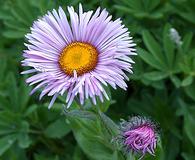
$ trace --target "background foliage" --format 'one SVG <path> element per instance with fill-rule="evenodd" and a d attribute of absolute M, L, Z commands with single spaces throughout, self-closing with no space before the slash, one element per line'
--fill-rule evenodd
<path fill-rule="evenodd" d="M 194 44 L 195 24 L 195 0 L 93 0 L 95 1 L 79 0 L 0 0 L 0 100 L 0 159 L 5 160 L 81 160 L 114 160 L 135 159 L 129 155 L 125 157 L 115 144 L 111 143 L 111 139 L 116 135 L 118 131 L 116 126 L 121 118 L 127 119 L 128 116 L 137 114 L 151 117 L 161 124 L 161 143 L 158 147 L 156 157 L 146 156 L 145 159 L 166 160 L 195 160 L 195 48 Z M 28 33 L 33 21 L 44 14 L 49 10 L 56 8 L 60 5 L 65 9 L 68 4 L 77 7 L 80 1 L 86 10 L 96 9 L 99 6 L 107 8 L 114 18 L 121 17 L 125 24 L 129 29 L 137 45 L 138 56 L 133 59 L 137 62 L 134 65 L 134 74 L 129 76 L 131 80 L 128 83 L 128 92 L 120 90 L 110 90 L 112 99 L 94 108 L 89 101 L 80 110 L 78 105 L 74 103 L 70 111 L 62 109 L 63 97 L 59 98 L 51 110 L 47 109 L 49 99 L 45 98 L 42 102 L 38 102 L 38 94 L 29 97 L 29 92 L 31 88 L 26 86 L 25 81 L 25 77 L 19 74 L 23 69 L 20 64 L 24 47 L 24 34 Z"/>

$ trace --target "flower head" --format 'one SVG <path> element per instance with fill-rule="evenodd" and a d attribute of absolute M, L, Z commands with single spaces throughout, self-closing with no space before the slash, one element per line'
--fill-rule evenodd
<path fill-rule="evenodd" d="M 106 10 L 101 10 L 99 7 L 93 14 L 93 11 L 84 12 L 80 3 L 79 8 L 79 13 L 75 12 L 73 7 L 68 7 L 68 11 L 70 15 L 70 21 L 61 7 L 57 10 L 47 13 L 46 15 L 34 22 L 30 33 L 26 35 L 27 41 L 27 50 L 24 50 L 22 65 L 31 67 L 31 69 L 21 73 L 25 74 L 34 74 L 25 81 L 31 85 L 36 85 L 31 94 L 40 88 L 44 88 L 43 89 L 40 95 L 40 99 L 45 95 L 51 96 L 53 97 L 50 103 L 49 108 L 52 106 L 58 95 L 66 95 L 66 103 L 68 103 L 67 107 L 69 107 L 76 96 L 78 96 L 82 105 L 85 99 L 90 98 L 95 105 L 98 97 L 103 103 L 104 97 L 109 99 L 104 87 L 109 85 L 116 89 L 117 86 L 123 89 L 127 88 L 125 81 L 127 78 L 126 73 L 131 73 L 131 64 L 133 62 L 130 56 L 135 55 L 134 43 L 129 35 L 128 29 L 124 27 L 120 19 L 113 21 Z"/>
<path fill-rule="evenodd" d="M 142 157 L 147 153 L 154 155 L 157 144 L 158 139 L 157 126 L 154 122 L 149 119 L 145 117 L 136 116 L 131 118 L 130 117 L 129 121 L 125 121 L 123 120 L 120 127 L 121 133 L 119 137 L 119 139 L 123 148 L 125 148 L 125 150 L 129 152 L 129 151 L 138 153 L 142 154 Z"/>

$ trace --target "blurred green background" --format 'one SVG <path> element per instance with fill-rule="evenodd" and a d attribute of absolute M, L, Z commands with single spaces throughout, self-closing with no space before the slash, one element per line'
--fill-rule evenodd
<path fill-rule="evenodd" d="M 22 51 L 25 48 L 23 44 L 25 41 L 24 35 L 28 32 L 34 20 L 43 15 L 49 10 L 62 6 L 65 10 L 68 4 L 78 8 L 78 3 L 81 2 L 85 10 L 94 10 L 99 6 L 108 10 L 113 15 L 113 19 L 121 17 L 124 23 L 129 29 L 137 45 L 138 56 L 134 57 L 135 62 L 133 75 L 129 75 L 130 79 L 127 92 L 120 90 L 114 90 L 110 89 L 112 100 L 98 105 L 112 119 L 117 123 L 122 118 L 127 119 L 128 116 L 140 114 L 138 115 L 148 116 L 160 123 L 161 129 L 161 144 L 158 148 L 156 157 L 146 156 L 147 160 L 195 160 L 195 44 L 195 0 L 95 0 L 91 1 L 83 0 L 0 0 L 0 92 L 0 159 L 3 160 L 112 160 L 120 160 L 124 159 L 113 144 L 111 144 L 112 135 L 106 132 L 99 118 L 87 111 L 71 110 L 66 117 L 62 112 L 63 97 L 59 97 L 51 110 L 47 109 L 48 103 L 50 99 L 45 98 L 41 101 L 38 100 L 38 93 L 29 97 L 29 92 L 32 87 L 28 87 L 25 83 L 25 76 L 19 74 L 25 69 L 21 67 Z M 84 107 L 88 108 L 91 104 L 87 102 Z M 72 108 L 77 108 L 74 102 Z M 134 158 L 126 157 L 130 160 Z"/>

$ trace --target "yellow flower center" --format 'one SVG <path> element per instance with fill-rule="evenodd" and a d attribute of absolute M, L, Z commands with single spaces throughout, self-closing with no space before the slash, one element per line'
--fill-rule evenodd
<path fill-rule="evenodd" d="M 74 70 L 76 71 L 78 76 L 91 71 L 96 67 L 98 59 L 98 53 L 95 47 L 87 43 L 75 42 L 73 43 L 72 43 L 66 47 L 64 49 L 59 58 L 59 64 L 61 69 L 68 75 L 73 76 L 74 74 Z"/>

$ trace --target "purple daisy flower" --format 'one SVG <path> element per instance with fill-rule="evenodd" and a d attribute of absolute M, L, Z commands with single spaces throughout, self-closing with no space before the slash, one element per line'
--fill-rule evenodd
<path fill-rule="evenodd" d="M 123 120 L 120 127 L 121 133 L 118 139 L 120 142 L 123 148 L 125 148 L 125 151 L 129 152 L 130 151 L 134 153 L 140 153 L 143 155 L 139 158 L 141 159 L 147 153 L 148 153 L 154 156 L 155 154 L 155 150 L 157 146 L 157 143 L 159 135 L 157 129 L 157 124 L 156 124 L 148 118 L 139 116 L 137 116 L 130 118 L 129 121 L 125 121 Z"/>
<path fill-rule="evenodd" d="M 109 85 L 116 89 L 117 86 L 123 89 L 127 88 L 125 81 L 125 79 L 129 80 L 125 72 L 132 73 L 131 68 L 132 59 L 129 57 L 132 55 L 136 55 L 134 47 L 135 45 L 129 35 L 128 29 L 123 26 L 120 18 L 112 22 L 111 17 L 105 9 L 101 11 L 99 7 L 93 14 L 93 11 L 84 12 L 80 3 L 78 15 L 75 11 L 73 7 L 68 7 L 68 11 L 70 15 L 70 22 L 61 7 L 59 7 L 58 11 L 54 10 L 52 12 L 48 12 L 46 15 L 34 22 L 30 33 L 26 35 L 28 44 L 25 44 L 28 49 L 24 51 L 22 65 L 32 67 L 32 68 L 21 73 L 28 74 L 35 73 L 25 81 L 30 85 L 36 84 L 35 88 L 31 91 L 31 95 L 40 88 L 44 88 L 43 89 L 40 95 L 40 99 L 45 95 L 51 96 L 53 97 L 49 105 L 49 109 L 53 104 L 58 95 L 62 95 L 66 94 L 66 103 L 68 103 L 67 107 L 69 107 L 76 96 L 78 96 L 81 104 L 83 104 L 86 99 L 90 98 L 95 105 L 97 96 L 103 102 L 104 98 L 109 99 L 104 87 Z"/>

